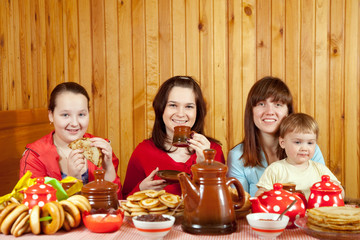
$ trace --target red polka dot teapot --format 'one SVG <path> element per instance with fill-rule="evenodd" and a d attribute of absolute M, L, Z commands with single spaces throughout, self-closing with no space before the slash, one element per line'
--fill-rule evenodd
<path fill-rule="evenodd" d="M 342 190 L 340 187 L 331 181 L 330 182 L 330 177 L 327 175 L 323 175 L 320 182 L 315 183 L 310 189 L 311 192 L 308 201 L 308 208 L 320 207 L 329 206 L 344 206 L 344 201 L 341 194 Z"/>
<path fill-rule="evenodd" d="M 296 198 L 297 202 L 290 208 L 290 210 L 284 214 L 289 217 L 289 222 L 287 228 L 291 228 L 295 227 L 294 221 L 298 218 L 305 216 L 305 212 L 306 210 L 305 205 L 303 201 L 297 194 L 284 190 L 282 184 L 276 182 L 273 186 L 273 190 L 266 191 L 261 196 L 249 198 L 252 204 L 252 212 L 255 213 L 261 212 L 272 213 L 282 213 Z"/>
<path fill-rule="evenodd" d="M 24 191 L 24 198 L 22 202 L 24 204 L 30 208 L 28 209 L 32 209 L 35 205 L 40 205 L 38 206 L 42 207 L 48 202 L 55 201 L 57 200 L 56 193 L 56 189 L 55 189 L 49 184 L 45 184 L 44 182 L 44 178 L 37 178 L 36 183 Z"/>

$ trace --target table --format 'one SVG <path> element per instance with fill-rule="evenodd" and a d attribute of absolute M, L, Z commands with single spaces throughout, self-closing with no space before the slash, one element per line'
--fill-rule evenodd
<path fill-rule="evenodd" d="M 11 235 L 6 235 L 0 234 L 0 238 L 5 240 L 9 239 L 26 240 L 43 239 L 50 240 L 54 239 L 87 240 L 95 240 L 97 239 L 102 240 L 115 239 L 138 240 L 144 239 L 133 226 L 130 219 L 125 219 L 119 231 L 112 233 L 98 234 L 100 233 L 92 233 L 83 225 L 76 229 L 71 230 L 69 233 L 62 230 L 53 235 L 36 235 L 29 233 L 16 238 Z M 176 239 L 187 240 L 200 239 L 204 240 L 225 239 L 259 239 L 256 235 L 250 228 L 245 218 L 243 218 L 238 220 L 238 230 L 234 233 L 226 235 L 194 235 L 183 232 L 180 223 L 176 223 L 168 234 L 164 238 L 164 240 Z M 294 229 L 286 229 L 277 239 L 281 240 L 282 239 L 313 240 L 314 238 L 305 234 L 300 228 L 296 228 Z"/>

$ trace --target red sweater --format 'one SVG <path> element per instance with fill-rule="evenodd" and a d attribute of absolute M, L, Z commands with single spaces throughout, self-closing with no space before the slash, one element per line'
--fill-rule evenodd
<path fill-rule="evenodd" d="M 156 147 L 152 140 L 145 140 L 137 146 L 132 155 L 129 161 L 125 179 L 123 187 L 123 196 L 126 197 L 133 194 L 135 192 L 139 191 L 139 184 L 157 167 L 161 170 L 175 170 L 185 172 L 191 174 L 191 165 L 196 164 L 196 160 L 197 156 L 194 152 L 185 163 L 179 162 L 175 162 L 166 152 L 161 150 Z M 215 160 L 220 162 L 225 163 L 225 161 L 221 146 L 217 143 L 211 142 L 211 148 L 216 150 Z M 180 184 L 179 183 L 168 185 L 164 188 L 167 192 L 179 195 L 181 195 L 181 191 Z M 160 178 L 156 174 L 154 180 L 159 180 Z"/>
<path fill-rule="evenodd" d="M 32 172 L 32 178 L 42 177 L 46 177 L 46 176 L 54 178 L 58 180 L 62 180 L 59 163 L 59 156 L 56 147 L 53 142 L 53 136 L 54 130 L 51 133 L 30 144 L 26 144 L 26 149 L 20 161 L 20 179 L 28 170 Z M 96 165 L 89 161 L 87 161 L 88 167 L 89 182 L 94 181 L 94 170 L 99 169 Z M 118 185 L 118 198 L 121 199 L 121 183 L 118 174 L 113 182 Z M 119 161 L 113 152 L 113 157 L 112 161 L 117 174 L 118 169 Z M 91 138 L 95 136 L 85 133 L 84 137 L 88 137 Z"/>

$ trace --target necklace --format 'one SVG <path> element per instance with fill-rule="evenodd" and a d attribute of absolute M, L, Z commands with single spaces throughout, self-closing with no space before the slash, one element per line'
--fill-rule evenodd
<path fill-rule="evenodd" d="M 56 145 L 56 148 L 58 151 L 59 156 L 62 158 L 68 159 L 67 158 L 66 154 L 62 151 L 61 147 L 60 147 L 56 144 L 55 139 L 53 140 L 55 147 Z"/>

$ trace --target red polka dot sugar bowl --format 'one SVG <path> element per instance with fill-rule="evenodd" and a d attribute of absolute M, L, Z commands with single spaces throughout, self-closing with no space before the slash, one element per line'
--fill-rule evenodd
<path fill-rule="evenodd" d="M 320 182 L 315 183 L 310 189 L 311 192 L 308 201 L 308 208 L 320 207 L 331 206 L 344 206 L 344 201 L 341 194 L 342 190 L 338 185 L 331 181 L 330 182 L 330 177 L 327 175 L 323 175 Z"/>
<path fill-rule="evenodd" d="M 280 214 L 295 200 L 297 200 L 295 204 L 284 214 L 289 217 L 289 221 L 287 227 L 288 228 L 292 228 L 296 227 L 294 221 L 299 218 L 304 217 L 306 209 L 303 200 L 297 195 L 288 191 L 282 190 L 283 186 L 279 183 L 275 183 L 273 186 L 273 190 L 266 191 L 261 196 L 249 198 L 252 204 L 252 213 L 262 213 L 260 212 L 268 213 L 276 213 Z"/>
<path fill-rule="evenodd" d="M 24 191 L 24 198 L 22 202 L 24 204 L 30 208 L 28 209 L 32 209 L 35 205 L 40 205 L 38 206 L 42 207 L 48 202 L 55 201 L 57 200 L 56 193 L 56 189 L 55 189 L 49 184 L 45 184 L 44 182 L 44 178 L 37 178 L 36 183 Z"/>

